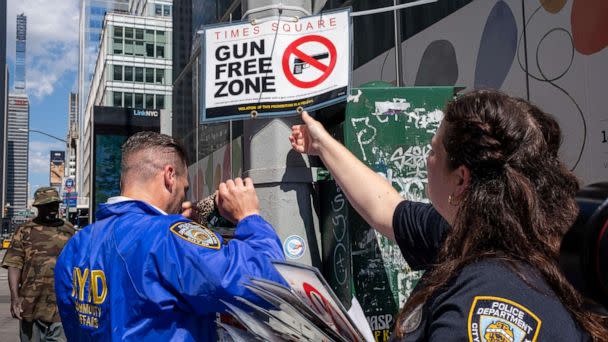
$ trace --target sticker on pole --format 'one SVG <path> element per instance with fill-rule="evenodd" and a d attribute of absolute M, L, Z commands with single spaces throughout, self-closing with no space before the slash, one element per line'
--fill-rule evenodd
<path fill-rule="evenodd" d="M 255 25 L 248 22 L 207 26 L 201 36 L 200 95 L 200 108 L 201 122 L 216 122 L 248 118 L 252 116 L 275 116 L 294 115 L 298 106 L 310 111 L 345 101 L 350 80 L 351 66 L 351 21 L 348 8 L 333 12 L 326 12 L 322 15 L 300 18 L 295 23 L 287 18 L 269 20 Z"/>

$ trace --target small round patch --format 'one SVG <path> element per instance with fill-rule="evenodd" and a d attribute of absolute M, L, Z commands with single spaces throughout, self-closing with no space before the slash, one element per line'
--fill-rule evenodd
<path fill-rule="evenodd" d="M 401 329 L 407 334 L 411 333 L 417 329 L 420 325 L 422 318 L 423 305 L 421 303 L 411 312 L 405 317 L 401 323 Z"/>
<path fill-rule="evenodd" d="M 296 235 L 291 235 L 285 239 L 283 247 L 284 247 L 284 252 L 287 257 L 291 259 L 297 259 L 301 258 L 304 254 L 305 250 L 305 242 L 300 236 Z"/>
<path fill-rule="evenodd" d="M 191 243 L 207 248 L 219 250 L 221 246 L 221 241 L 215 233 L 209 229 L 195 222 L 180 222 L 171 226 L 170 230 L 179 237 Z"/>

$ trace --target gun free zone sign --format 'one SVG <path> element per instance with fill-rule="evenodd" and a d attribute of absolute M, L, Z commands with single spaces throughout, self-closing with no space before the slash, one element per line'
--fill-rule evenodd
<path fill-rule="evenodd" d="M 298 106 L 308 110 L 315 110 L 342 101 L 346 98 L 351 68 L 351 39 L 350 10 L 346 9 L 303 18 L 275 17 L 256 24 L 241 22 L 237 24 L 209 26 L 205 28 L 201 41 L 201 122 L 217 122 L 259 116 L 294 115 Z"/>

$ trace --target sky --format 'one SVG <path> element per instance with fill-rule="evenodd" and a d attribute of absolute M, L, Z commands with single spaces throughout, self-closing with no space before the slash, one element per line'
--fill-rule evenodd
<path fill-rule="evenodd" d="M 79 0 L 61 0 L 57 1 L 41 0 L 7 0 L 7 61 L 9 65 L 10 88 L 11 90 L 14 78 L 16 23 L 16 15 L 23 13 L 27 16 L 26 79 L 28 93 L 30 101 L 30 129 L 39 130 L 62 139 L 66 139 L 68 122 L 69 93 L 77 90 Z M 29 161 L 29 170 L 30 198 L 37 187 L 49 185 L 49 162 L 51 150 L 65 150 L 65 143 L 34 132 L 30 132 Z"/>

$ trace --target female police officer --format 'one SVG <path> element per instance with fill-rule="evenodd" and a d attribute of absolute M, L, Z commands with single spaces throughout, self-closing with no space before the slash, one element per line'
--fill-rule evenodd
<path fill-rule="evenodd" d="M 300 153 L 319 155 L 354 207 L 371 226 L 398 243 L 405 258 L 413 268 L 427 270 L 422 282 L 407 302 L 397 321 L 393 338 L 399 340 L 548 341 L 606 340 L 608 333 L 605 319 L 585 311 L 582 306 L 582 299 L 560 272 L 557 259 L 562 236 L 575 219 L 577 210 L 574 196 L 578 186 L 575 178 L 558 159 L 557 150 L 561 137 L 558 125 L 551 117 L 525 101 L 492 91 L 477 91 L 465 95 L 449 103 L 442 123 L 431 144 L 432 149 L 427 159 L 428 177 L 428 195 L 433 205 L 403 200 L 388 182 L 368 168 L 326 132 L 320 123 L 303 113 L 304 125 L 293 126 L 290 140 L 293 148 Z"/>

